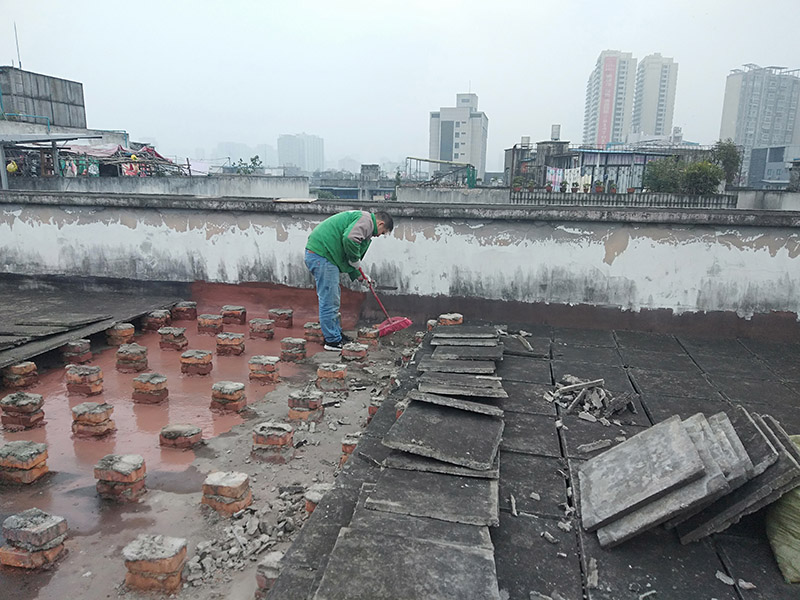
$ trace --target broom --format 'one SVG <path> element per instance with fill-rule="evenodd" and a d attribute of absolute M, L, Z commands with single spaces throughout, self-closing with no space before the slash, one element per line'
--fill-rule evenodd
<path fill-rule="evenodd" d="M 379 338 L 395 332 L 400 331 L 409 327 L 413 324 L 411 320 L 405 317 L 390 317 L 384 306 L 378 297 L 373 287 L 371 280 L 364 274 L 363 270 L 359 269 L 362 276 L 367 283 L 372 293 L 387 319 L 378 325 L 376 327 L 379 333 Z"/>

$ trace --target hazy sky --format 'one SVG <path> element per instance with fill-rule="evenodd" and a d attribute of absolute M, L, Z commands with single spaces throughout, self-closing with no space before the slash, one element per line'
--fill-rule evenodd
<path fill-rule="evenodd" d="M 16 62 L 13 23 L 17 25 L 23 69 L 83 82 L 89 128 L 126 129 L 134 140 L 151 137 L 165 155 L 194 156 L 199 147 L 209 152 L 220 142 L 275 145 L 278 134 L 305 132 L 324 137 L 327 162 L 349 155 L 365 162 L 427 155 L 429 112 L 455 103 L 456 92 L 474 91 L 489 120 L 488 170 L 502 169 L 502 150 L 529 134 L 534 140 L 549 139 L 551 123 L 562 124 L 562 139 L 581 142 L 586 81 L 602 49 L 629 51 L 638 59 L 657 51 L 680 63 L 673 125 L 682 126 L 686 139 L 706 144 L 717 140 L 726 74 L 745 63 L 800 68 L 797 20 L 798 0 L 625 0 L 497 1 L 415 0 L 393 1 L 164 1 L 138 0 L 134 2 L 0 0 L 0 66 Z"/>

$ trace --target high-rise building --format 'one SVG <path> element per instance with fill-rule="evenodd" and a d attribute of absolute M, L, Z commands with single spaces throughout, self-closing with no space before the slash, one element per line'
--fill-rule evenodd
<path fill-rule="evenodd" d="M 750 162 L 751 151 L 755 148 L 774 147 L 800 144 L 800 70 L 791 70 L 781 67 L 763 67 L 753 64 L 746 64 L 743 69 L 735 69 L 727 77 L 719 139 L 731 139 L 744 149 L 741 175 L 746 181 Z"/>
<path fill-rule="evenodd" d="M 486 167 L 486 153 L 488 134 L 488 119 L 484 112 L 478 111 L 478 95 L 471 93 L 457 95 L 455 107 L 441 107 L 438 111 L 430 113 L 430 135 L 429 158 L 436 160 L 450 161 L 468 163 L 475 167 L 478 178 L 484 179 Z"/>
<path fill-rule="evenodd" d="M 672 129 L 672 125 L 677 81 L 678 65 L 672 58 L 662 57 L 660 53 L 655 53 L 647 56 L 639 62 L 636 74 L 631 133 L 658 136 L 668 136 Z"/>
<path fill-rule="evenodd" d="M 278 137 L 278 160 L 281 166 L 288 166 L 297 167 L 301 172 L 311 173 L 324 170 L 324 141 L 320 136 L 303 134 L 283 134 Z"/>
<path fill-rule="evenodd" d="M 634 92 L 634 75 L 636 68 L 636 59 L 629 53 L 607 50 L 599 55 L 596 65 L 587 82 L 583 138 L 583 143 L 595 146 L 605 146 L 610 143 L 622 143 L 630 130 L 631 114 Z"/>

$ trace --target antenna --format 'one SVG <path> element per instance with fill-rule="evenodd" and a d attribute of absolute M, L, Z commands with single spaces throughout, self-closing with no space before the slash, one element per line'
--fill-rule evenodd
<path fill-rule="evenodd" d="M 22 65 L 20 55 L 18 38 L 17 31 L 16 22 L 14 22 L 14 28 L 16 45 L 17 53 L 17 59 L 19 64 L 19 68 L 22 69 Z"/>

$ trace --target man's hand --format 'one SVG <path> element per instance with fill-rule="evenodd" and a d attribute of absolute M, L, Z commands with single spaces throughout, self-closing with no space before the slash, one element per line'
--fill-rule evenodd
<path fill-rule="evenodd" d="M 375 285 L 375 281 L 370 278 L 370 277 L 366 275 L 362 269 L 359 269 L 360 274 L 361 276 L 358 280 L 372 287 L 376 286 Z"/>

